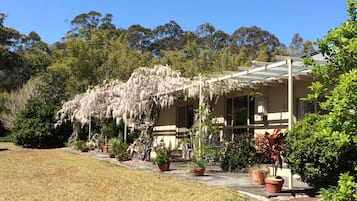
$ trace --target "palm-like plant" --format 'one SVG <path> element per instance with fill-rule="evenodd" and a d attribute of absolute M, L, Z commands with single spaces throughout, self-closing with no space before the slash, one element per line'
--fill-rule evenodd
<path fill-rule="evenodd" d="M 277 168 L 282 168 L 283 163 L 283 159 L 281 153 L 284 147 L 284 141 L 287 135 L 287 133 L 282 131 L 281 129 L 274 129 L 273 133 L 266 132 L 262 135 L 263 134 L 259 134 L 255 137 L 255 141 L 257 146 L 257 150 L 261 151 L 262 155 L 260 161 L 261 163 L 267 160 L 272 164 L 273 170 L 273 176 L 275 177 L 277 172 Z"/>

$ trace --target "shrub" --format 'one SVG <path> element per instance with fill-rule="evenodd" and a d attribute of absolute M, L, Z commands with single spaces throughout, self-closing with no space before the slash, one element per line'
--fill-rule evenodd
<path fill-rule="evenodd" d="M 234 141 L 229 144 L 225 153 L 221 164 L 221 168 L 225 171 L 238 172 L 247 172 L 248 168 L 253 165 L 257 163 L 258 163 L 258 155 L 257 155 L 255 147 L 253 145 L 252 138 L 251 134 L 241 134 L 234 139 Z"/>
<path fill-rule="evenodd" d="M 330 187 L 326 189 L 322 188 L 320 191 L 320 196 L 321 200 L 328 201 L 332 200 L 335 201 L 350 201 L 357 200 L 357 184 L 352 175 L 351 177 L 348 173 L 344 173 L 340 175 L 337 187 Z"/>
<path fill-rule="evenodd" d="M 78 140 L 75 144 L 75 149 L 79 150 L 83 150 L 87 147 L 86 142 L 87 141 L 82 140 Z"/>
<path fill-rule="evenodd" d="M 314 115 L 309 115 L 302 121 L 297 123 L 291 130 L 286 140 L 286 153 L 293 171 L 301 176 L 302 180 L 316 187 L 322 187 L 335 186 L 341 173 L 347 172 L 356 173 L 354 168 L 357 164 L 357 153 L 356 149 L 357 145 L 357 114 L 356 110 L 357 104 L 357 70 L 354 70 L 349 73 L 342 75 L 339 83 L 327 98 L 326 102 L 322 103 L 321 107 L 330 112 L 324 116 Z"/>
<path fill-rule="evenodd" d="M 24 110 L 22 110 L 15 120 L 13 130 L 13 142 L 18 145 L 23 145 L 24 147 L 39 148 L 57 147 L 64 146 L 64 142 L 68 139 L 70 133 L 70 129 L 68 125 L 62 125 L 61 127 L 55 128 L 54 125 L 55 120 L 54 117 L 56 106 L 49 104 L 51 103 L 46 104 L 35 98 L 29 101 L 26 105 Z"/>

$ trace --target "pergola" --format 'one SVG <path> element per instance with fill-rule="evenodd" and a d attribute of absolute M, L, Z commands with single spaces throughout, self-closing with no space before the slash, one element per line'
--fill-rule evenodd
<path fill-rule="evenodd" d="M 227 74 L 219 77 L 212 78 L 207 82 L 216 82 L 231 79 L 239 80 L 240 82 L 238 88 L 246 88 L 250 87 L 253 88 L 256 86 L 277 82 L 287 79 L 288 81 L 288 128 L 290 129 L 294 122 L 293 113 L 293 100 L 294 93 L 293 89 L 294 81 L 294 77 L 301 76 L 310 76 L 312 67 L 307 67 L 302 65 L 301 58 L 294 58 L 298 61 L 296 61 L 291 58 L 285 59 L 285 60 L 273 63 L 264 62 L 260 62 L 252 61 L 253 65 L 251 68 L 241 67 L 237 68 L 240 71 Z"/>

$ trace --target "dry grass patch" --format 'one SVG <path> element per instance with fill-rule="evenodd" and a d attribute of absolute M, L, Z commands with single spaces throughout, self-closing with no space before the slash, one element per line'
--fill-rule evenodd
<path fill-rule="evenodd" d="M 59 150 L 40 150 L 30 149 L 12 148 L 7 151 L 0 151 L 0 200 L 130 200 L 228 200 L 243 200 L 236 191 L 221 188 L 208 186 L 203 184 L 185 180 L 157 173 L 140 170 L 129 169 L 106 162 Z M 3 147 L 3 143 L 0 143 L 0 147 Z"/>

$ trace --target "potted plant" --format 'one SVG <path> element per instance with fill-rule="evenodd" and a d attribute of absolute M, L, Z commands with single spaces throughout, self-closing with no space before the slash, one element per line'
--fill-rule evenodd
<path fill-rule="evenodd" d="M 159 172 L 165 171 L 169 170 L 170 162 L 170 155 L 171 153 L 169 149 L 167 148 L 162 144 L 161 144 L 155 148 L 156 156 L 152 161 L 153 164 L 156 165 L 158 173 Z"/>
<path fill-rule="evenodd" d="M 265 167 L 263 167 L 259 164 L 257 164 L 253 166 L 249 169 L 250 175 L 251 173 L 253 183 L 259 185 L 264 185 L 265 183 L 265 179 L 269 173 L 269 168 Z"/>
<path fill-rule="evenodd" d="M 197 176 L 203 176 L 205 171 L 206 166 L 206 162 L 203 160 L 196 160 L 194 164 L 195 164 L 193 170 L 194 175 Z"/>
<path fill-rule="evenodd" d="M 267 176 L 265 179 L 266 188 L 269 193 L 276 193 L 281 192 L 284 181 L 283 177 L 277 176 L 277 168 L 282 168 L 282 164 L 283 162 L 281 152 L 284 147 L 284 140 L 288 134 L 281 131 L 281 129 L 276 129 L 271 133 L 266 132 L 264 135 L 258 135 L 256 142 L 257 142 L 257 150 L 261 150 L 262 154 L 261 161 L 262 162 L 266 161 L 272 165 L 272 176 Z"/>
<path fill-rule="evenodd" d="M 78 150 L 82 151 L 83 152 L 87 152 L 89 151 L 89 147 L 87 145 L 86 141 L 82 140 L 78 140 L 75 144 L 75 148 Z"/>
<path fill-rule="evenodd" d="M 200 176 L 204 175 L 205 170 L 206 166 L 206 162 L 205 159 L 211 157 L 215 155 L 215 151 L 210 147 L 212 146 L 208 142 L 209 135 L 216 135 L 217 133 L 216 127 L 213 125 L 213 121 L 215 114 L 211 110 L 208 104 L 204 103 L 201 103 L 198 108 L 195 112 L 195 122 L 193 126 L 191 131 L 191 135 L 193 140 L 193 146 L 194 166 L 193 171 L 195 176 Z"/>
<path fill-rule="evenodd" d="M 114 138 L 110 140 L 110 154 L 113 154 L 118 161 L 121 161 L 128 160 L 128 151 L 127 153 L 128 146 L 127 144 L 122 142 L 120 139 Z"/>

